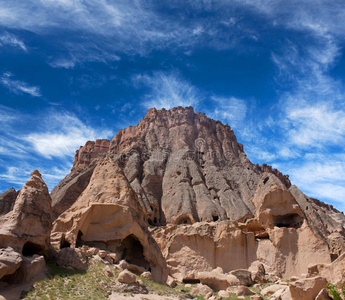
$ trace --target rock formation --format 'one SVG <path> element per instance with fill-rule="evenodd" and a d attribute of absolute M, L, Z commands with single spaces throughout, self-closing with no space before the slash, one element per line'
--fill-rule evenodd
<path fill-rule="evenodd" d="M 13 209 L 14 203 L 17 197 L 17 193 L 15 189 L 13 188 L 11 188 L 1 194 L 0 195 L 0 216 L 1 216 L 8 213 L 9 212 Z"/>
<path fill-rule="evenodd" d="M 287 176 L 265 164 L 261 166 L 252 164 L 229 126 L 208 118 L 202 113 L 195 113 L 191 107 L 179 107 L 169 110 L 149 109 L 147 114 L 138 124 L 119 131 L 111 141 L 105 139 L 88 142 L 76 152 L 71 171 L 52 191 L 52 214 L 48 191 L 39 173 L 35 171 L 19 193 L 12 188 L 0 195 L 0 249 L 0 275 L 9 282 L 15 278 L 24 278 L 30 264 L 42 266 L 42 258 L 36 256 L 29 259 L 25 255 L 43 254 L 49 249 L 49 236 L 52 218 L 54 220 L 50 238 L 51 243 L 61 251 L 54 257 L 59 265 L 83 269 L 87 268 L 87 257 L 94 257 L 108 264 L 118 264 L 118 268 L 125 269 L 173 286 L 175 282 L 196 283 L 206 291 L 205 285 L 225 295 L 231 292 L 242 294 L 249 292 L 246 287 L 255 283 L 262 283 L 294 278 L 289 285 L 282 282 L 264 291 L 276 299 L 296 299 L 304 293 L 313 296 L 324 292 L 325 282 L 344 283 L 345 216 L 331 206 L 306 196 L 296 186 L 292 186 Z M 8 277 L 13 272 L 17 277 Z"/>
<path fill-rule="evenodd" d="M 153 264 L 149 252 L 160 253 L 155 246 L 147 252 L 148 245 L 156 245 L 151 236 L 156 240 L 168 265 L 169 275 L 180 281 L 194 280 L 200 282 L 200 273 L 210 272 L 220 266 L 226 273 L 238 269 L 247 269 L 257 261 L 264 263 L 272 274 L 286 278 L 308 272 L 308 264 L 327 264 L 343 253 L 345 216 L 328 205 L 307 197 L 296 187 L 291 185 L 288 177 L 267 165 L 255 165 L 250 162 L 229 126 L 208 118 L 202 113 L 194 113 L 193 108 L 178 107 L 170 110 L 150 109 L 137 126 L 132 126 L 118 132 L 111 141 L 105 140 L 89 142 L 76 153 L 71 172 L 52 192 L 54 216 L 60 215 L 55 222 L 52 237 L 55 243 L 61 246 L 94 245 L 115 252 L 124 247 L 125 239 L 133 235 L 143 249 L 146 266 Z M 162 272 L 164 263 L 159 260 L 160 269 L 155 274 Z M 151 235 L 145 230 L 146 225 L 150 228 Z"/>
<path fill-rule="evenodd" d="M 45 264 L 43 256 L 39 255 L 47 255 L 50 245 L 50 233 L 52 224 L 51 203 L 51 199 L 47 187 L 38 171 L 33 171 L 29 179 L 20 191 L 16 199 L 12 210 L 0 217 L 0 280 L 13 283 L 32 279 L 38 274 L 33 271 L 41 272 L 42 268 Z M 35 258 L 30 258 L 33 254 Z"/>
<path fill-rule="evenodd" d="M 167 270 L 165 262 L 158 246 L 154 240 L 150 235 L 144 223 L 144 215 L 141 209 L 136 195 L 120 167 L 110 158 L 106 157 L 99 163 L 95 169 L 88 185 L 76 202 L 57 219 L 54 223 L 52 233 L 52 243 L 59 247 L 86 245 L 95 246 L 118 254 L 130 263 L 138 265 L 151 271 L 154 279 L 159 282 L 165 282 L 167 278 Z"/>

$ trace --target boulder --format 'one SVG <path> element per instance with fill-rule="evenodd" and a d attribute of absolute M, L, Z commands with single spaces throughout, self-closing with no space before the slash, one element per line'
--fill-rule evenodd
<path fill-rule="evenodd" d="M 230 286 L 239 284 L 239 280 L 233 275 L 227 275 L 219 273 L 211 272 L 199 272 L 197 276 L 201 283 L 207 285 L 212 288 L 213 291 L 225 290 Z"/>
<path fill-rule="evenodd" d="M 256 294 L 247 287 L 242 285 L 237 285 L 239 286 L 232 286 L 227 288 L 227 291 L 232 294 L 234 294 L 238 296 L 248 296 Z"/>
<path fill-rule="evenodd" d="M 218 296 L 222 298 L 228 298 L 230 296 L 230 292 L 229 291 L 221 290 L 219 291 L 218 292 Z"/>
<path fill-rule="evenodd" d="M 213 292 L 213 291 L 208 285 L 200 284 L 195 284 L 191 289 L 189 294 L 194 297 L 195 296 L 201 295 L 205 295 L 211 292 L 212 294 Z"/>
<path fill-rule="evenodd" d="M 115 275 L 114 271 L 111 267 L 107 266 L 104 268 L 104 274 L 108 276 L 109 277 L 114 277 Z"/>
<path fill-rule="evenodd" d="M 61 249 L 57 256 L 56 262 L 59 266 L 66 267 L 64 268 L 70 267 L 76 270 L 86 270 L 88 266 L 87 265 L 87 260 L 81 249 L 75 248 L 64 248 L 62 249 Z"/>
<path fill-rule="evenodd" d="M 325 288 L 327 282 L 325 278 L 319 277 L 312 277 L 314 278 L 309 278 L 301 279 L 291 282 L 290 282 L 289 286 L 291 294 L 292 299 L 295 300 L 295 299 L 302 300 L 314 299 L 323 288 Z"/>
<path fill-rule="evenodd" d="M 136 276 L 134 274 L 127 270 L 123 270 L 118 276 L 117 280 L 121 283 L 130 284 L 135 283 L 136 281 Z"/>
<path fill-rule="evenodd" d="M 6 275 L 13 274 L 20 266 L 22 262 L 22 257 L 19 253 L 15 252 L 13 248 L 9 247 L 5 248 L 0 249 L 0 279 Z"/>
<path fill-rule="evenodd" d="M 239 284 L 242 285 L 247 286 L 251 286 L 253 283 L 252 277 L 252 273 L 249 271 L 244 269 L 240 269 L 238 270 L 234 270 L 228 273 L 231 275 L 233 275 L 239 280 Z"/>
<path fill-rule="evenodd" d="M 152 276 L 151 272 L 146 271 L 144 272 L 140 275 L 140 276 L 147 279 L 152 280 Z"/>
<path fill-rule="evenodd" d="M 176 285 L 176 283 L 175 279 L 170 276 L 169 275 L 166 283 L 169 287 L 174 288 Z"/>
<path fill-rule="evenodd" d="M 270 285 L 261 290 L 261 294 L 264 296 L 267 296 L 273 294 L 278 291 L 280 290 L 284 290 L 288 287 L 285 285 L 275 284 L 271 284 L 273 285 Z"/>
<path fill-rule="evenodd" d="M 23 260 L 19 267 L 13 275 L 7 276 L 6 282 L 11 284 L 24 283 L 34 283 L 35 281 L 44 279 L 47 275 L 47 270 L 45 260 L 43 256 L 38 255 L 34 255 L 30 257 L 23 257 Z"/>

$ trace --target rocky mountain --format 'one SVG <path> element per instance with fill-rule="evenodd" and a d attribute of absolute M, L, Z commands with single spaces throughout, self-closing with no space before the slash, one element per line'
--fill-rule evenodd
<path fill-rule="evenodd" d="M 119 131 L 112 140 L 89 141 L 76 152 L 71 171 L 51 192 L 52 208 L 47 206 L 50 198 L 43 187 L 37 187 L 45 200 L 35 200 L 44 212 L 39 216 L 40 222 L 36 222 L 38 215 L 33 211 L 29 214 L 35 224 L 43 224 L 47 234 L 52 226 L 50 242 L 61 254 L 54 254 L 61 263 L 68 266 L 67 257 L 79 258 L 100 252 L 102 257 L 112 264 L 119 263 L 124 268 L 130 269 L 137 273 L 150 272 L 155 281 L 163 283 L 173 280 L 206 284 L 214 290 L 220 290 L 236 284 L 250 285 L 254 282 L 262 283 L 275 278 L 289 279 L 293 276 L 323 276 L 323 281 L 345 282 L 344 266 L 345 232 L 345 215 L 331 206 L 303 194 L 297 187 L 292 185 L 287 176 L 267 165 L 255 165 L 249 160 L 230 127 L 194 111 L 192 107 L 178 107 L 170 110 L 149 109 L 147 114 L 138 124 Z M 0 195 L 0 221 L 4 228 L 16 228 L 3 235 L 5 240 L 24 240 L 19 243 L 10 243 L 1 245 L 4 249 L 8 246 L 14 247 L 19 255 L 26 240 L 32 253 L 41 254 L 47 249 L 49 242 L 41 227 L 37 226 L 40 238 L 31 237 L 33 233 L 26 233 L 24 237 L 18 235 L 31 227 L 13 219 L 26 220 L 20 210 L 26 210 L 25 198 L 29 188 L 37 186 L 38 174 L 34 173 L 32 177 L 19 193 L 11 189 Z M 288 292 L 298 294 L 293 284 Z M 53 223 L 49 219 L 48 213 L 52 213 Z"/>

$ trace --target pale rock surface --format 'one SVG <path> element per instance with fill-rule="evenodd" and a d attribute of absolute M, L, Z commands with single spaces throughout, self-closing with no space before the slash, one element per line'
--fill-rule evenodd
<path fill-rule="evenodd" d="M 24 283 L 33 283 L 36 281 L 44 279 L 47 275 L 47 270 L 45 260 L 43 256 L 37 255 L 36 254 L 30 257 L 23 257 L 23 260 L 19 267 L 14 274 L 7 277 L 6 282 L 11 284 Z"/>
<path fill-rule="evenodd" d="M 335 260 L 331 263 L 326 264 L 322 264 L 310 265 L 308 269 L 308 273 L 307 277 L 311 277 L 320 276 L 326 278 L 328 282 L 330 282 L 334 284 L 340 284 L 344 285 L 345 283 L 345 253 L 341 255 Z"/>
<path fill-rule="evenodd" d="M 239 284 L 239 280 L 233 275 L 227 275 L 219 273 L 211 272 L 198 272 L 197 277 L 200 281 L 201 283 L 209 286 L 214 291 L 225 290 L 230 286 Z"/>
<path fill-rule="evenodd" d="M 273 294 L 278 291 L 283 289 L 284 290 L 288 287 L 285 285 L 273 284 L 271 285 L 270 285 L 261 290 L 261 294 L 264 296 L 267 296 Z"/>
<path fill-rule="evenodd" d="M 6 247 L 8 248 L 4 248 L 0 249 L 0 279 L 4 276 L 6 275 L 13 274 L 20 266 L 22 262 L 22 258 L 20 254 L 14 251 L 14 249 L 10 247 Z"/>
<path fill-rule="evenodd" d="M 137 197 L 120 167 L 111 158 L 107 157 L 104 160 L 98 163 L 93 173 L 88 185 L 76 202 L 55 221 L 53 225 L 52 236 L 52 243 L 58 246 L 62 246 L 67 243 L 73 247 L 85 244 L 91 246 L 97 246 L 101 248 L 115 253 L 122 251 L 121 253 L 128 262 L 151 270 L 154 280 L 165 283 L 168 275 L 166 265 L 159 248 L 145 227 L 143 218 L 143 214 L 138 202 Z"/>
<path fill-rule="evenodd" d="M 18 195 L 13 208 L 10 212 L 0 218 L 0 248 L 12 247 L 17 252 L 31 255 L 44 253 L 48 251 L 49 249 L 50 234 L 52 218 L 51 209 L 51 199 L 46 185 L 41 177 L 41 175 L 37 170 L 32 172 L 30 178 L 23 186 Z"/>
<path fill-rule="evenodd" d="M 135 283 L 136 281 L 136 276 L 134 274 L 127 270 L 123 270 L 118 276 L 117 280 L 122 283 L 128 284 Z"/>
<path fill-rule="evenodd" d="M 312 277 L 314 278 L 309 278 L 297 280 L 292 282 L 290 282 L 289 286 L 291 294 L 292 299 L 295 300 L 304 300 L 315 299 L 315 298 L 322 289 L 325 288 L 327 282 L 325 278 L 319 277 Z"/>
<path fill-rule="evenodd" d="M 205 295 L 211 292 L 212 294 L 213 292 L 213 291 L 208 285 L 202 284 L 194 284 L 190 291 L 190 295 L 193 296 L 201 295 Z"/>
<path fill-rule="evenodd" d="M 145 271 L 147 272 L 143 272 L 140 276 L 141 276 L 147 279 L 152 280 L 153 277 L 152 276 L 151 272 Z"/>

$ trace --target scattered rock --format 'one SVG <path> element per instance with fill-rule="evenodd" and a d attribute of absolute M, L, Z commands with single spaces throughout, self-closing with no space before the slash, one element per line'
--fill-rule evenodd
<path fill-rule="evenodd" d="M 325 286 L 327 282 L 325 278 L 319 277 L 314 277 L 312 278 L 300 279 L 296 281 L 290 282 L 289 288 L 290 288 L 291 295 L 293 299 L 303 300 L 314 299 L 318 294 Z"/>
<path fill-rule="evenodd" d="M 227 290 L 229 293 L 236 294 L 238 296 L 247 296 L 254 295 L 255 293 L 251 291 L 248 287 L 241 285 L 237 286 L 232 286 L 227 288 Z"/>
<path fill-rule="evenodd" d="M 250 271 L 242 269 L 238 269 L 240 270 L 234 270 L 228 273 L 232 275 L 233 275 L 239 280 L 239 284 L 241 285 L 250 286 L 253 284 L 252 275 L 252 274 Z"/>
<path fill-rule="evenodd" d="M 20 254 L 14 251 L 14 249 L 10 247 L 6 247 L 8 248 L 4 248 L 0 249 L 0 280 L 3 276 L 7 275 L 12 274 L 18 269 L 22 262 L 22 258 Z"/>
<path fill-rule="evenodd" d="M 127 270 L 123 270 L 118 276 L 117 280 L 121 283 L 129 284 L 137 282 L 136 281 L 136 276 L 134 274 Z"/>
<path fill-rule="evenodd" d="M 88 266 L 87 265 L 87 260 L 85 256 L 82 252 L 81 249 L 75 248 L 62 248 L 58 254 L 56 262 L 59 266 L 66 267 L 64 268 L 70 267 L 76 270 L 86 270 Z"/>
<path fill-rule="evenodd" d="M 229 291 L 221 290 L 218 292 L 218 296 L 222 297 L 223 298 L 228 298 L 230 293 Z"/>
<path fill-rule="evenodd" d="M 213 291 L 208 285 L 200 284 L 196 284 L 191 288 L 190 295 L 193 296 L 201 295 L 205 295 L 211 292 L 213 293 Z"/>
<path fill-rule="evenodd" d="M 262 300 L 264 299 L 260 296 L 258 295 L 254 295 L 250 297 L 250 300 Z"/>
<path fill-rule="evenodd" d="M 145 286 L 144 282 L 140 279 L 138 279 L 137 282 L 138 285 L 142 287 L 146 287 Z"/>
<path fill-rule="evenodd" d="M 107 266 L 104 268 L 104 273 L 109 277 L 114 277 L 115 273 L 113 269 L 111 267 Z"/>
<path fill-rule="evenodd" d="M 107 251 L 101 250 L 100 249 L 97 255 L 104 259 L 104 257 L 105 259 L 107 255 Z"/>
<path fill-rule="evenodd" d="M 151 272 L 145 271 L 147 272 L 143 272 L 140 276 L 141 276 L 147 279 L 152 280 L 153 278 Z"/>
<path fill-rule="evenodd" d="M 169 287 L 174 288 L 176 285 L 176 280 L 170 276 L 169 275 L 166 283 Z"/>
<path fill-rule="evenodd" d="M 261 290 L 261 294 L 264 296 L 267 296 L 273 294 L 278 291 L 284 289 L 288 288 L 284 285 L 274 284 L 272 285 L 270 285 Z"/>
<path fill-rule="evenodd" d="M 207 285 L 213 289 L 214 291 L 225 290 L 230 286 L 239 284 L 239 280 L 233 275 L 229 274 L 227 275 L 219 273 L 211 272 L 199 272 L 197 277 L 200 281 L 203 284 Z"/>

